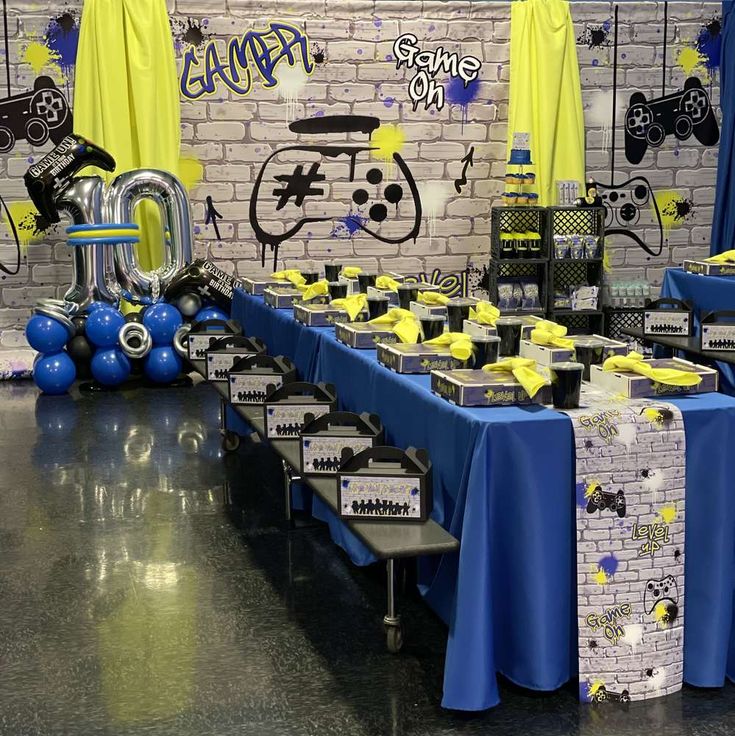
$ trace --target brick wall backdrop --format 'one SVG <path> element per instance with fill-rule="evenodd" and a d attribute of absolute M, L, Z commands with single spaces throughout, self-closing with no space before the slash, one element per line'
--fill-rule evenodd
<path fill-rule="evenodd" d="M 286 266 L 340 257 L 365 266 L 408 272 L 458 272 L 470 267 L 470 283 L 476 283 L 489 249 L 489 211 L 503 190 L 509 70 L 510 9 L 506 2 L 292 0 L 289 4 L 246 0 L 168 0 L 179 65 L 190 41 L 214 42 L 224 59 L 227 39 L 278 20 L 292 23 L 307 33 L 313 56 L 319 60 L 304 87 L 286 100 L 283 88 L 265 89 L 258 80 L 246 97 L 218 87 L 214 94 L 194 101 L 182 100 L 183 154 L 201 165 L 202 181 L 190 191 L 198 255 L 207 255 L 228 271 L 242 275 L 261 272 L 256 243 L 247 213 L 254 180 L 265 158 L 276 148 L 305 140 L 287 129 L 288 120 L 318 115 L 345 114 L 375 115 L 384 124 L 399 125 L 406 139 L 401 152 L 416 179 L 425 209 L 419 237 L 400 244 L 382 243 L 359 231 L 349 238 L 349 224 L 337 220 L 347 214 L 353 186 L 336 178 L 328 183 L 330 201 L 322 209 L 336 220 L 304 228 L 280 247 Z M 630 94 L 639 89 L 649 100 L 661 94 L 664 3 L 620 3 L 620 39 L 616 180 L 643 173 L 668 204 L 667 244 L 659 257 L 650 256 L 628 238 L 610 237 L 610 281 L 645 278 L 658 287 L 665 267 L 708 252 L 718 147 L 705 148 L 693 137 L 682 143 L 671 136 L 634 168 L 625 161 L 622 123 Z M 611 173 L 612 31 L 613 3 L 572 1 L 586 117 L 588 174 L 606 182 Z M 422 49 L 444 48 L 481 59 L 479 94 L 468 106 L 447 103 L 442 110 L 412 110 L 407 88 L 416 69 L 397 68 L 392 58 L 394 38 L 403 33 L 414 33 Z M 64 294 L 70 277 L 69 254 L 59 230 L 35 234 L 19 274 L 0 281 L 0 353 L 24 347 L 22 328 L 36 298 Z M 9 25 L 12 93 L 28 90 L 38 74 L 50 73 L 72 101 L 74 69 L 51 59 L 47 66 L 37 70 L 24 60 L 29 44 L 48 45 L 54 21 L 67 12 L 78 22 L 80 5 L 70 1 L 60 10 L 55 3 L 9 1 Z M 693 49 L 705 26 L 719 14 L 720 3 L 674 2 L 669 3 L 667 91 L 680 89 L 687 75 L 678 60 L 693 66 L 716 106 L 719 102 L 718 76 Z M 0 192 L 10 203 L 26 200 L 21 174 L 51 146 L 36 149 L 20 140 L 11 152 L 0 156 Z M 634 230 L 655 247 L 659 237 L 650 210 L 644 207 Z M 380 232 L 395 236 L 411 217 L 411 208 L 403 201 Z M 474 166 L 467 171 L 469 182 L 458 196 L 452 184 L 462 171 L 462 158 L 474 145 Z M 211 197 L 220 215 L 221 242 L 204 221 L 206 197 Z M 0 257 L 6 265 L 14 258 L 7 228 L 3 228 Z M 285 227 L 279 214 L 271 212 L 269 230 L 277 233 Z M 291 173 L 296 158 L 291 154 L 275 160 Z M 351 133 L 341 141 L 364 142 L 367 137 Z M 366 162 L 358 164 L 358 176 L 370 168 Z"/>

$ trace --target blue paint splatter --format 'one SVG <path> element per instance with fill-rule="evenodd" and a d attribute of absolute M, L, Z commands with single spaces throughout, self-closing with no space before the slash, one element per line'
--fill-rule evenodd
<path fill-rule="evenodd" d="M 66 12 L 51 20 L 46 29 L 44 40 L 45 45 L 56 55 L 54 60 L 64 74 L 69 74 L 76 61 L 77 50 L 79 38 L 79 25 L 75 17 L 70 12 Z"/>
<path fill-rule="evenodd" d="M 193 233 L 199 235 L 201 231 L 199 226 L 195 226 L 193 230 L 195 232 Z"/>
<path fill-rule="evenodd" d="M 341 239 L 346 239 L 351 238 L 367 224 L 368 218 L 363 216 L 358 213 L 351 213 L 348 215 L 338 219 L 337 224 L 330 234 L 330 237 Z"/>
<path fill-rule="evenodd" d="M 599 65 L 599 60 L 597 59 L 593 59 L 592 61 L 592 65 L 596 67 L 597 66 Z"/>
<path fill-rule="evenodd" d="M 395 102 L 394 98 L 392 97 L 386 97 L 383 102 L 384 106 L 387 108 L 391 108 Z"/>
<path fill-rule="evenodd" d="M 477 99 L 480 89 L 481 84 L 479 79 L 472 80 L 467 84 L 459 77 L 450 77 L 445 86 L 447 101 L 452 105 L 459 105 L 462 109 L 462 126 L 467 122 L 469 104 Z"/>
<path fill-rule="evenodd" d="M 385 56 L 385 60 L 389 61 L 393 61 L 394 59 L 392 54 L 386 54 Z"/>
<path fill-rule="evenodd" d="M 710 73 L 720 67 L 722 39 L 721 34 L 722 25 L 720 16 L 715 16 L 710 22 L 702 26 L 696 40 L 696 49 L 703 58 L 705 67 Z"/>
<path fill-rule="evenodd" d="M 431 32 L 435 31 L 436 27 L 434 24 L 430 24 L 428 28 L 428 31 Z"/>
<path fill-rule="evenodd" d="M 581 508 L 586 508 L 588 501 L 585 497 L 586 488 L 586 484 L 584 482 L 576 483 L 575 493 L 576 499 L 576 505 Z"/>
<path fill-rule="evenodd" d="M 323 110 L 320 110 L 315 113 L 315 117 L 323 117 L 325 113 L 324 112 Z"/>
<path fill-rule="evenodd" d="M 598 563 L 599 569 L 603 570 L 608 577 L 614 576 L 620 563 L 613 553 L 601 558 Z"/>
<path fill-rule="evenodd" d="M 373 22 L 373 23 L 376 28 L 380 28 L 382 25 L 382 20 L 379 18 L 375 18 Z"/>

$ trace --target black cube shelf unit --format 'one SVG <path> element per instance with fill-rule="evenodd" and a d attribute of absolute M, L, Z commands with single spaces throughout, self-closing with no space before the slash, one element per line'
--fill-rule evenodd
<path fill-rule="evenodd" d="M 595 310 L 574 310 L 554 307 L 554 295 L 557 290 L 580 284 L 601 287 L 604 273 L 603 262 L 605 208 L 582 208 L 565 206 L 543 207 L 494 207 L 491 211 L 491 258 L 489 268 L 490 300 L 499 305 L 498 285 L 513 280 L 537 283 L 540 297 L 539 309 L 500 309 L 505 313 L 543 315 L 568 327 L 570 333 L 602 333 L 604 326 L 604 316 L 599 304 Z M 599 258 L 557 258 L 554 246 L 554 235 L 575 235 L 591 235 L 599 239 Z M 541 234 L 541 248 L 538 258 L 503 257 L 501 234 L 510 232 L 521 233 L 529 231 Z"/>

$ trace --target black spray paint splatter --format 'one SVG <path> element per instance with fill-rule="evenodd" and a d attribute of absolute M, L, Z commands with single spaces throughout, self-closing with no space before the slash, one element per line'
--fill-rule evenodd
<path fill-rule="evenodd" d="M 669 202 L 661 211 L 664 215 L 671 218 L 678 223 L 682 223 L 692 218 L 694 213 L 694 202 L 690 199 L 686 198 L 682 196 Z"/>
<path fill-rule="evenodd" d="M 487 266 L 478 267 L 472 264 L 467 268 L 467 291 L 469 295 L 476 294 L 476 292 L 484 292 L 489 293 L 489 270 Z"/>
<path fill-rule="evenodd" d="M 325 51 L 320 47 L 318 43 L 313 43 L 311 49 L 311 54 L 313 62 L 318 65 L 325 63 L 326 59 L 325 55 Z"/>
<path fill-rule="evenodd" d="M 193 46 L 197 48 L 201 48 L 209 38 L 210 34 L 206 30 L 206 22 L 191 18 L 184 20 L 171 20 L 172 31 L 176 50 L 179 51 L 183 48 Z"/>
<path fill-rule="evenodd" d="M 577 39 L 577 43 L 583 45 L 587 45 L 589 49 L 602 48 L 610 45 L 609 33 L 612 27 L 612 21 L 608 20 L 600 25 L 590 25 L 586 26 L 585 30 Z"/>

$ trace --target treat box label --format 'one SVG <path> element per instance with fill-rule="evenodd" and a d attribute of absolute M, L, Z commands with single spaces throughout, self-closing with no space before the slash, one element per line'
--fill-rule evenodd
<path fill-rule="evenodd" d="M 735 263 L 711 263 L 703 261 L 683 260 L 683 266 L 684 270 L 691 273 L 712 276 L 731 276 L 735 275 Z"/>
<path fill-rule="evenodd" d="M 398 343 L 393 345 L 387 344 L 379 344 L 377 350 L 378 361 L 388 368 L 398 373 L 428 373 L 433 370 L 449 370 L 463 368 L 465 363 L 452 357 L 448 347 L 440 346 L 431 346 L 419 344 L 406 344 Z"/>
<path fill-rule="evenodd" d="M 213 333 L 209 333 L 193 334 L 189 334 L 188 339 L 188 356 L 190 360 L 204 360 L 206 357 L 206 352 L 216 340 L 226 336 L 226 333 Z"/>
<path fill-rule="evenodd" d="M 331 402 L 323 403 L 309 402 L 301 404 L 285 402 L 267 404 L 264 411 L 266 436 L 271 439 L 298 438 L 301 429 L 305 423 L 330 412 L 333 406 Z"/>
<path fill-rule="evenodd" d="M 341 518 L 388 521 L 423 521 L 427 518 L 426 503 L 422 487 L 422 479 L 414 475 L 389 476 L 369 475 L 339 475 L 338 499 Z"/>
<path fill-rule="evenodd" d="M 378 289 L 378 288 L 372 286 L 368 286 L 367 291 L 367 297 L 375 297 L 384 296 L 389 298 L 389 307 L 397 307 L 399 303 L 398 297 L 398 293 L 394 291 Z"/>
<path fill-rule="evenodd" d="M 445 319 L 447 318 L 447 307 L 442 305 L 429 305 L 418 302 L 412 301 L 410 303 L 410 311 L 420 319 L 430 317 L 441 317 Z"/>
<path fill-rule="evenodd" d="M 702 382 L 697 386 L 674 386 L 655 382 L 644 376 L 635 373 L 618 371 L 604 371 L 600 365 L 591 365 L 590 383 L 617 394 L 621 394 L 629 398 L 638 398 L 712 392 L 717 391 L 718 385 L 718 374 L 715 370 L 677 358 L 649 359 L 646 362 L 656 368 L 671 368 L 694 372 L 702 376 Z"/>
<path fill-rule="evenodd" d="M 480 337 L 490 337 L 497 336 L 497 331 L 496 327 L 479 323 L 472 320 L 467 319 L 463 321 L 463 332 L 473 337 L 475 336 Z"/>
<path fill-rule="evenodd" d="M 273 373 L 267 374 L 245 373 L 229 373 L 229 394 L 230 402 L 234 405 L 258 405 L 263 404 L 269 392 L 282 385 L 283 379 L 281 375 Z"/>
<path fill-rule="evenodd" d="M 374 438 L 367 436 L 349 435 L 341 437 L 337 435 L 323 436 L 314 435 L 310 436 L 302 436 L 301 446 L 302 450 L 302 473 L 318 475 L 335 475 L 344 459 L 373 446 Z"/>
<path fill-rule="evenodd" d="M 252 278 L 244 277 L 242 280 L 242 286 L 247 293 L 254 295 L 262 295 L 265 289 L 268 288 L 283 285 L 284 281 L 280 281 L 270 278 Z"/>
<path fill-rule="evenodd" d="M 211 382 L 224 382 L 228 380 L 228 374 L 236 362 L 243 358 L 255 354 L 251 351 L 236 348 L 216 352 L 208 351 L 206 355 L 207 365 L 207 380 Z"/>
<path fill-rule="evenodd" d="M 275 287 L 269 287 L 264 289 L 263 294 L 265 303 L 274 308 L 291 308 L 295 302 L 300 301 L 302 292 L 297 289 L 289 287 L 283 287 L 277 286 Z"/>
<path fill-rule="evenodd" d="M 345 310 L 336 308 L 326 304 L 308 304 L 300 303 L 294 305 L 294 318 L 299 322 L 307 326 L 318 327 L 331 326 L 336 324 L 349 322 L 349 315 Z M 366 320 L 369 315 L 364 311 L 357 316 L 356 322 L 362 322 Z"/>
<path fill-rule="evenodd" d="M 692 334 L 692 317 L 691 312 L 684 310 L 680 310 L 661 308 L 660 309 L 648 310 L 644 311 L 643 320 L 643 330 L 644 334 L 649 335 L 688 336 Z"/>
<path fill-rule="evenodd" d="M 468 406 L 483 407 L 540 404 L 551 404 L 551 385 L 543 386 L 532 399 L 525 389 L 508 373 L 490 373 L 480 370 L 461 369 L 446 371 L 431 371 L 431 388 L 434 393 L 459 406 Z"/>
<path fill-rule="evenodd" d="M 705 351 L 735 351 L 735 324 L 729 323 L 712 323 L 710 324 L 704 323 L 701 329 L 701 349 Z"/>
<path fill-rule="evenodd" d="M 341 342 L 351 347 L 361 349 L 375 349 L 379 343 L 394 344 L 398 342 L 398 337 L 386 326 L 367 324 L 369 323 L 337 323 L 335 326 L 335 336 Z"/>

